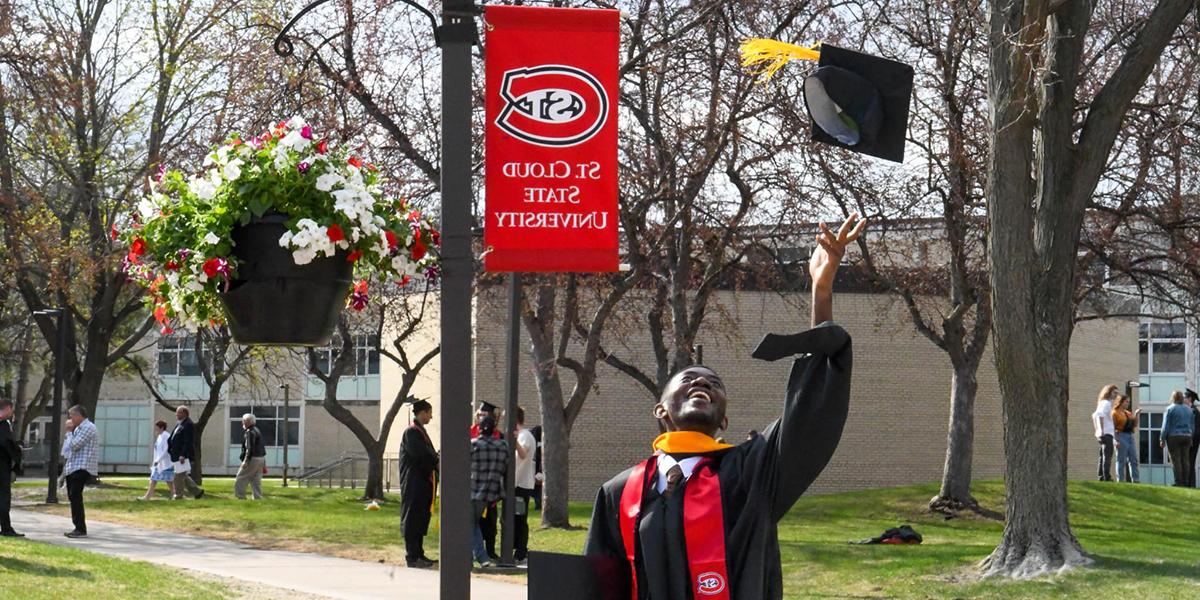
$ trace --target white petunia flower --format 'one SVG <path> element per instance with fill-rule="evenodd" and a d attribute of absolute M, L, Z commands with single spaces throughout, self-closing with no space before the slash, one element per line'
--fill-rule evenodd
<path fill-rule="evenodd" d="M 137 208 L 140 217 L 145 221 L 157 216 L 159 207 L 152 197 L 144 197 L 139 202 Z"/>
<path fill-rule="evenodd" d="M 294 263 L 298 265 L 304 265 L 310 263 L 315 258 L 316 252 L 309 248 L 303 248 L 293 251 L 293 257 Z"/>
<path fill-rule="evenodd" d="M 311 140 L 304 138 L 299 129 L 293 129 L 279 141 L 279 146 L 300 151 L 304 150 L 311 144 Z"/>
<path fill-rule="evenodd" d="M 286 122 L 286 126 L 290 129 L 301 129 L 306 123 L 303 118 L 297 115 L 292 117 Z"/>
<path fill-rule="evenodd" d="M 240 166 L 243 164 L 243 160 L 235 158 L 227 163 L 223 170 L 223 173 L 226 178 L 231 181 L 238 179 L 241 174 L 241 170 Z"/>
<path fill-rule="evenodd" d="M 336 173 L 325 173 L 318 177 L 315 182 L 315 187 L 320 191 L 327 192 L 331 191 L 333 187 L 344 182 L 345 180 L 342 176 Z"/>
<path fill-rule="evenodd" d="M 213 245 L 220 243 L 220 238 L 212 232 L 207 232 L 203 240 L 206 244 Z"/>
<path fill-rule="evenodd" d="M 193 176 L 189 181 L 189 190 L 198 197 L 205 200 L 212 200 L 216 194 L 217 188 L 210 180 Z"/>
<path fill-rule="evenodd" d="M 292 241 L 293 235 L 290 231 L 286 231 L 280 238 L 278 242 L 279 246 L 283 248 L 288 248 Z"/>

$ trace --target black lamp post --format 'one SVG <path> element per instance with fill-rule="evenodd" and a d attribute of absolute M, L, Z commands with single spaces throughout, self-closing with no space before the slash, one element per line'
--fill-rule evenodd
<path fill-rule="evenodd" d="M 45 437 L 45 441 L 48 445 L 47 476 L 47 496 L 45 502 L 49 504 L 58 504 L 57 485 L 60 453 L 56 447 L 62 428 L 62 405 L 65 374 L 66 355 L 69 343 L 69 329 L 72 325 L 69 309 L 64 308 L 48 309 L 33 312 L 34 316 L 44 316 L 57 315 L 57 344 L 55 356 L 55 375 L 53 393 L 53 406 L 51 410 L 51 430 Z"/>
<path fill-rule="evenodd" d="M 469 426 L 472 414 L 473 398 L 471 327 L 471 286 L 474 269 L 471 204 L 471 136 L 472 86 L 471 48 L 478 40 L 475 18 L 481 11 L 472 0 L 444 0 L 440 27 L 431 11 L 411 0 L 400 0 L 429 17 L 435 41 L 442 50 L 441 183 L 441 378 L 441 528 L 440 599 L 445 600 L 470 600 L 471 545 L 473 522 L 471 511 L 469 471 Z M 293 45 L 286 33 L 302 16 L 328 0 L 317 0 L 299 11 L 278 34 L 274 44 L 275 52 L 284 57 L 292 55 Z"/>

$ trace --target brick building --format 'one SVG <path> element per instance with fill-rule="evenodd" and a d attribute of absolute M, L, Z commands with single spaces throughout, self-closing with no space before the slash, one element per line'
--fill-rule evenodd
<path fill-rule="evenodd" d="M 820 493 L 938 481 L 942 473 L 948 424 L 951 369 L 947 356 L 913 330 L 904 307 L 884 293 L 836 293 L 834 319 L 852 334 L 854 349 L 851 410 L 838 451 L 811 490 Z M 743 441 L 750 429 L 761 430 L 779 415 L 790 362 L 766 363 L 749 358 L 750 349 L 768 332 L 790 333 L 806 328 L 809 316 L 806 293 L 717 292 L 712 313 L 725 313 L 726 319 L 710 318 L 697 340 L 704 346 L 704 363 L 720 372 L 730 393 L 728 441 Z M 571 440 L 571 499 L 590 502 L 601 482 L 647 455 L 658 428 L 650 414 L 654 400 L 628 377 L 605 365 L 599 366 L 599 384 L 588 399 L 574 427 Z M 1096 450 L 1090 418 L 1099 388 L 1108 383 L 1122 384 L 1138 375 L 1138 323 L 1130 319 L 1085 321 L 1076 328 L 1071 350 L 1068 471 L 1073 479 L 1095 478 Z M 476 390 L 477 398 L 499 403 L 503 395 L 506 318 L 502 289 L 495 289 L 477 303 Z M 1003 472 L 1002 426 L 997 378 L 989 349 L 980 366 L 973 475 L 977 478 L 998 478 Z M 639 331 L 612 331 L 605 343 L 620 347 L 623 359 L 648 367 L 653 365 L 648 336 Z M 530 424 L 538 423 L 538 401 L 528 353 L 522 355 L 520 398 Z"/>

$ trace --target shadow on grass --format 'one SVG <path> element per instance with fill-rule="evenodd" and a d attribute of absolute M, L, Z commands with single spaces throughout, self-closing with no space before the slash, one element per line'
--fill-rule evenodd
<path fill-rule="evenodd" d="M 1185 579 L 1200 582 L 1200 566 L 1183 562 L 1173 562 L 1169 563 L 1153 561 L 1125 559 L 1118 559 L 1101 556 L 1094 556 L 1094 566 L 1128 575 L 1131 578 L 1144 579 L 1148 577 L 1158 577 L 1176 579 Z"/>
<path fill-rule="evenodd" d="M 9 571 L 26 575 L 34 575 L 61 578 L 69 578 L 91 580 L 93 577 L 91 573 L 85 570 L 54 566 L 13 557 L 4 557 L 0 562 L 0 572 Z"/>

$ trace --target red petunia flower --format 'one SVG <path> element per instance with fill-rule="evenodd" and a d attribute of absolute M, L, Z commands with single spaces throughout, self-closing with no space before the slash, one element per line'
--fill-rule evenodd
<path fill-rule="evenodd" d="M 317 143 L 316 147 L 316 151 L 320 154 L 326 154 L 328 150 L 328 145 L 327 140 L 323 139 Z"/>
<path fill-rule="evenodd" d="M 220 274 L 227 275 L 229 272 L 229 265 L 227 261 L 222 258 L 215 257 L 205 261 L 202 266 L 204 272 L 210 279 Z"/>
<path fill-rule="evenodd" d="M 115 241 L 118 237 L 118 231 L 115 223 L 110 226 L 110 238 Z"/>
<path fill-rule="evenodd" d="M 412 210 L 407 218 L 411 221 L 416 221 L 420 219 L 421 215 L 420 210 Z"/>
<path fill-rule="evenodd" d="M 396 281 L 397 285 L 402 286 L 408 285 L 412 280 L 411 276 L 405 274 L 400 280 Z"/>
<path fill-rule="evenodd" d="M 440 232 L 435 229 L 431 229 L 430 234 L 431 240 L 434 246 L 440 246 Z"/>
<path fill-rule="evenodd" d="M 352 263 L 357 261 L 364 253 L 360 250 L 356 249 L 347 256 L 346 261 Z"/>
<path fill-rule="evenodd" d="M 398 245 L 398 240 L 396 234 L 389 230 L 385 230 L 385 236 L 389 250 L 395 249 Z"/>
<path fill-rule="evenodd" d="M 360 280 L 354 285 L 353 292 L 363 294 L 367 293 L 368 287 L 368 282 L 365 280 Z"/>
<path fill-rule="evenodd" d="M 347 161 L 349 165 L 350 165 L 356 168 L 362 168 L 363 162 L 359 157 L 351 156 Z"/>
<path fill-rule="evenodd" d="M 427 249 L 420 239 L 416 238 L 411 250 L 411 256 L 413 261 L 419 261 L 426 255 Z"/>
<path fill-rule="evenodd" d="M 155 308 L 153 315 L 156 321 L 161 324 L 166 325 L 167 321 L 166 306 L 159 306 Z"/>
<path fill-rule="evenodd" d="M 335 243 L 345 239 L 345 236 L 343 231 L 338 224 L 334 223 L 328 226 L 327 230 L 327 234 L 330 241 Z"/>
<path fill-rule="evenodd" d="M 180 269 L 181 265 L 177 262 L 173 260 L 168 260 L 165 264 L 165 268 L 172 271 L 176 271 Z"/>

